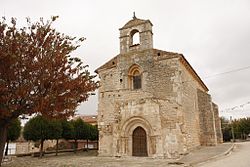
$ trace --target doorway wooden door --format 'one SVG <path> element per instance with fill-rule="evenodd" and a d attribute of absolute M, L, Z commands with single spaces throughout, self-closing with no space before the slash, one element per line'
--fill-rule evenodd
<path fill-rule="evenodd" d="M 135 156 L 148 156 L 147 149 L 147 136 L 145 131 L 142 127 L 138 127 L 133 131 L 132 142 L 132 155 Z"/>

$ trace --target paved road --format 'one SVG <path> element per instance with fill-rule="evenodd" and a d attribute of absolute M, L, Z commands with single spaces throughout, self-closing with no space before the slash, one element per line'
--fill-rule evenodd
<path fill-rule="evenodd" d="M 208 162 L 198 166 L 201 167 L 250 167 L 250 142 L 243 142 L 241 143 L 236 143 L 236 145 L 233 151 L 228 155 L 222 158 L 220 158 L 217 160 L 213 160 Z"/>

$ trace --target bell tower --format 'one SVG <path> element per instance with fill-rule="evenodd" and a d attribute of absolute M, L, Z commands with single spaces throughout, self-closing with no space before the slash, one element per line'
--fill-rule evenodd
<path fill-rule="evenodd" d="M 140 51 L 146 49 L 152 49 L 153 47 L 153 35 L 152 28 L 153 24 L 149 21 L 151 20 L 145 20 L 139 19 L 135 16 L 135 12 L 132 20 L 128 21 L 123 27 L 119 29 L 120 31 L 120 53 L 123 54 L 132 51 Z"/>

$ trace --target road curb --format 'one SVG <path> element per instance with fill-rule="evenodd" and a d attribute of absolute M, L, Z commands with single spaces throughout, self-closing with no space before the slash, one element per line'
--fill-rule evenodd
<path fill-rule="evenodd" d="M 224 152 L 214 156 L 208 158 L 199 162 L 200 161 L 196 162 L 187 164 L 185 164 L 185 167 L 191 167 L 195 165 L 200 165 L 209 161 L 219 159 L 220 157 L 228 155 L 230 152 L 231 154 L 231 152 L 234 148 L 235 147 L 235 143 L 233 143 L 231 147 Z"/>

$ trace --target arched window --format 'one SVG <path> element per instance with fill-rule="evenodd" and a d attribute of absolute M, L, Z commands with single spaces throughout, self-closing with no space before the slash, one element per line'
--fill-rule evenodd
<path fill-rule="evenodd" d="M 131 46 L 140 44 L 140 35 L 138 30 L 135 29 L 131 31 L 130 36 L 131 39 L 129 40 L 131 41 L 130 44 Z"/>
<path fill-rule="evenodd" d="M 131 89 L 141 89 L 142 87 L 142 75 L 140 67 L 138 65 L 134 65 L 130 68 L 129 73 L 129 84 Z"/>

